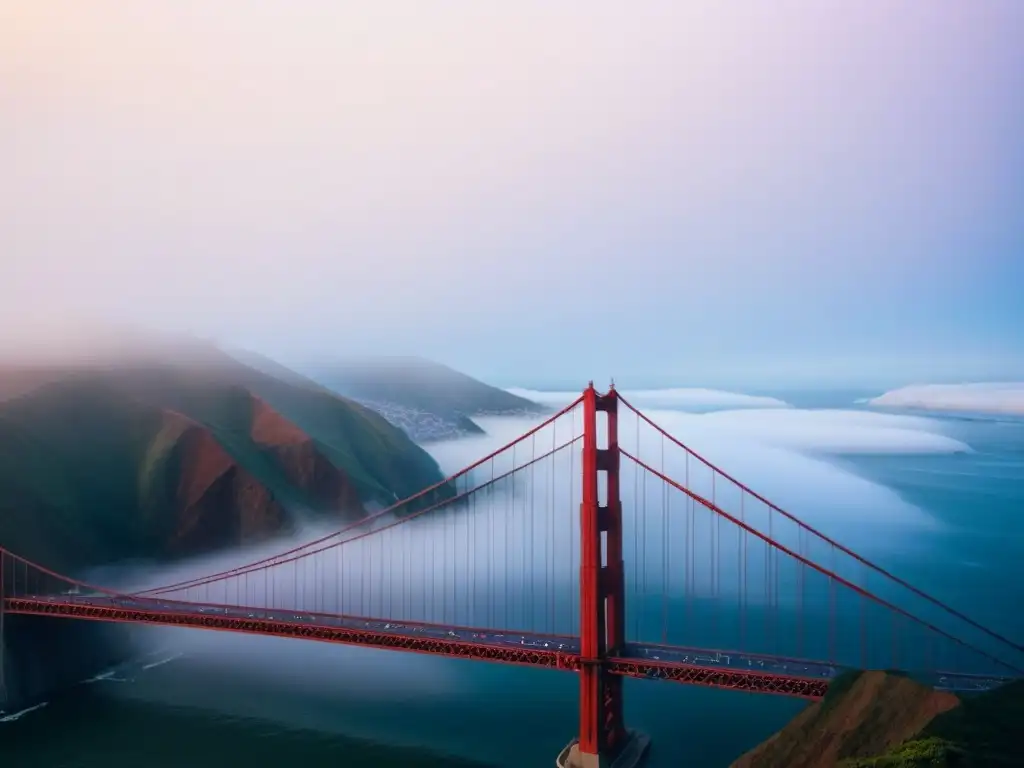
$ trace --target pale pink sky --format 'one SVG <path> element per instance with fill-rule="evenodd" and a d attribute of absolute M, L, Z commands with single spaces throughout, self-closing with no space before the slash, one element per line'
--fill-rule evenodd
<path fill-rule="evenodd" d="M 24 344 L 92 316 L 202 332 L 288 358 L 373 349 L 420 351 L 505 379 L 529 365 L 567 376 L 583 370 L 692 371 L 693 360 L 709 371 L 742 371 L 746 365 L 805 370 L 819 360 L 873 360 L 882 367 L 918 356 L 917 368 L 1013 367 L 1024 350 L 1006 331 L 1023 314 L 1005 290 L 1016 276 L 1024 235 L 1011 210 L 1021 201 L 1024 1 L 862 2 L 839 0 L 605 2 L 330 0 L 0 0 L 0 319 L 6 344 Z M 612 338 L 599 329 L 614 318 Z"/>

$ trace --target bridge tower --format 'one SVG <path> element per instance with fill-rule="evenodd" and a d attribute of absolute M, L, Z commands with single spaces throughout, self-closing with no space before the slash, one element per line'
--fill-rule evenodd
<path fill-rule="evenodd" d="M 625 586 L 622 553 L 622 511 L 620 495 L 618 428 L 618 397 L 613 384 L 605 395 L 598 394 L 591 381 L 583 395 L 582 498 L 580 512 L 581 563 L 580 568 L 580 715 L 579 736 L 562 751 L 555 764 L 560 768 L 626 768 L 639 764 L 650 741 L 645 735 L 626 730 L 623 717 L 622 678 L 607 671 L 607 659 L 624 649 L 625 641 Z M 606 414 L 605 447 L 599 448 L 598 413 Z"/>

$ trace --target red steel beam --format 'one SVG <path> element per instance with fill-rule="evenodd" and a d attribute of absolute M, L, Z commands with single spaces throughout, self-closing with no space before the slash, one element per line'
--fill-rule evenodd
<path fill-rule="evenodd" d="M 579 654 L 566 654 L 553 650 L 499 645 L 344 628 L 258 619 L 65 603 L 7 597 L 5 603 L 8 614 L 30 615 L 109 622 L 174 626 L 329 642 L 367 647 L 554 669 L 579 673 L 585 666 Z M 767 693 L 812 699 L 822 698 L 830 681 L 823 679 L 771 674 L 642 659 L 608 658 L 604 661 L 607 673 L 618 676 L 651 679 L 755 693 Z"/>
<path fill-rule="evenodd" d="M 8 598 L 6 602 L 8 613 L 122 623 L 151 624 L 284 637 L 457 657 L 473 658 L 541 667 L 578 669 L 578 656 L 552 650 L 513 646 L 489 645 L 484 642 L 468 642 L 456 639 L 437 638 L 306 623 L 295 623 L 258 618 L 248 618 L 105 606 L 75 604 Z"/>
<path fill-rule="evenodd" d="M 643 679 L 650 679 L 756 693 L 768 693 L 817 700 L 824 696 L 830 683 L 828 679 L 750 672 L 742 670 L 717 667 L 706 667 L 673 663 L 656 663 L 646 660 L 615 658 L 606 661 L 606 668 L 612 674 Z"/>

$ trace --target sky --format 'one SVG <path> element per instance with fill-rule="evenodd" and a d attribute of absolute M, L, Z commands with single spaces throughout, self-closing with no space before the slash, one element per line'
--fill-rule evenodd
<path fill-rule="evenodd" d="M 100 322 L 189 331 L 302 367 L 365 352 L 424 354 L 499 384 L 562 387 L 613 376 L 634 386 L 700 385 L 750 389 L 784 386 L 889 387 L 915 383 L 1024 379 L 1024 4 L 1018 0 L 853 3 L 848 0 L 693 0 L 583 1 L 344 0 L 0 0 L 0 347 L 32 348 Z"/>

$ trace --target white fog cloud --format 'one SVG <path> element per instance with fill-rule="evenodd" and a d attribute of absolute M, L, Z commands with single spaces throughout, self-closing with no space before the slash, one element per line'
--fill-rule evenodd
<path fill-rule="evenodd" d="M 758 396 L 704 388 L 672 388 L 670 389 L 623 391 L 622 395 L 639 408 L 693 409 L 720 408 L 753 408 L 786 407 L 788 403 L 772 397 Z M 510 387 L 509 392 L 542 404 L 557 406 L 563 406 L 578 397 L 579 392 L 542 391 Z"/>
<path fill-rule="evenodd" d="M 894 491 L 861 477 L 829 460 L 828 454 L 857 453 L 945 453 L 971 450 L 966 444 L 927 430 L 928 420 L 840 411 L 779 410 L 723 411 L 705 414 L 647 410 L 645 414 L 689 447 L 758 492 L 818 528 L 870 543 L 870 525 L 934 525 L 934 521 L 920 509 L 903 501 Z M 489 436 L 431 448 L 443 469 L 454 471 L 457 467 L 516 437 L 528 424 L 522 420 L 485 418 L 477 420 Z M 662 441 L 644 424 L 638 431 L 635 417 L 627 412 L 620 415 L 619 437 L 622 447 L 661 470 Z M 684 482 L 687 472 L 681 451 L 665 442 L 665 474 Z M 691 489 L 710 498 L 710 473 L 693 460 L 689 467 Z"/>
<path fill-rule="evenodd" d="M 992 413 L 1024 415 L 1024 382 L 1005 383 L 982 383 L 909 386 L 887 392 L 869 401 L 872 406 L 945 411 Z"/>
<path fill-rule="evenodd" d="M 480 613 L 489 601 L 479 595 L 479 605 L 468 597 L 484 583 L 482 573 L 490 573 L 488 584 L 526 585 L 540 580 L 556 581 L 570 591 L 574 572 L 569 558 L 550 568 L 553 552 L 575 552 L 579 495 L 579 444 L 516 474 L 514 484 L 499 485 L 488 495 L 477 495 L 474 507 L 441 511 L 318 555 L 299 567 L 279 566 L 271 579 L 258 575 L 227 583 L 217 593 L 177 593 L 182 599 L 296 606 L 308 610 L 342 608 L 357 615 L 382 615 L 413 620 L 437 620 L 434 610 L 450 610 L 453 623 L 490 626 Z M 810 525 L 868 555 L 880 547 L 900 547 L 901 535 L 938 525 L 927 513 L 900 498 L 895 492 L 829 460 L 829 453 L 953 452 L 971 450 L 966 445 L 941 434 L 938 423 L 925 418 L 842 411 L 806 411 L 790 408 L 693 414 L 676 411 L 647 411 L 647 415 L 699 454 Z M 738 490 L 677 448 L 627 412 L 620 415 L 620 444 L 629 452 L 760 529 L 767 530 L 766 508 L 747 497 L 742 509 Z M 315 538 L 319 530 L 301 531 L 293 540 L 162 568 L 156 575 L 145 563 L 141 568 L 94 575 L 97 582 L 147 588 L 236 566 Z M 537 422 L 519 418 L 481 418 L 484 436 L 431 445 L 429 450 L 446 474 L 452 474 L 518 437 Z M 580 433 L 578 408 L 524 442 L 474 471 L 473 485 L 530 461 Z M 622 499 L 627 520 L 637 521 L 642 511 L 662 504 L 662 483 L 648 476 L 648 484 L 627 459 L 623 463 Z M 451 601 L 435 606 L 422 586 L 430 578 L 451 588 Z M 677 512 L 658 535 L 677 541 L 685 536 Z M 686 503 L 679 491 L 669 491 L 676 503 Z M 364 591 L 377 578 L 372 597 Z"/>
<path fill-rule="evenodd" d="M 868 453 L 872 454 L 929 453 L 948 453 L 969 452 L 971 447 L 958 440 L 941 434 L 941 425 L 929 419 L 840 410 L 788 410 L 720 411 L 689 418 L 676 413 L 664 414 L 664 418 L 684 433 L 706 433 L 709 438 L 730 436 L 740 440 L 746 439 L 773 446 L 799 451 L 840 454 Z"/>
<path fill-rule="evenodd" d="M 182 599 L 327 611 L 472 626 L 573 633 L 578 622 L 579 444 L 516 474 L 515 480 L 461 508 L 442 510 L 274 570 L 234 578 L 215 588 L 175 594 Z M 883 414 L 785 409 L 693 413 L 651 410 L 647 415 L 694 449 L 794 515 L 870 558 L 909 545 L 938 523 L 892 491 L 814 453 L 851 450 L 879 452 L 966 449 L 940 433 L 933 420 Z M 337 689 L 369 702 L 450 693 L 469 678 L 451 665 L 417 657 L 311 643 L 158 628 L 145 634 L 150 642 L 277 690 L 335 695 Z M 644 478 L 627 459 L 621 473 L 628 589 L 637 589 L 636 551 L 658 587 L 680 600 L 683 586 L 678 573 L 661 581 L 664 557 L 677 565 L 690 537 L 701 544 L 690 551 L 693 570 L 688 589 L 699 598 L 711 595 L 709 536 L 717 525 L 720 574 L 714 589 L 718 597 L 737 593 L 738 528 L 718 519 L 653 478 Z M 791 547 L 797 542 L 794 526 L 776 514 L 770 523 L 764 506 L 747 496 L 742 505 L 736 488 L 691 459 L 625 412 L 620 419 L 620 441 L 626 450 Z M 142 588 L 212 573 L 279 552 L 324 531 L 310 528 L 288 540 L 153 570 L 150 564 L 90 574 L 94 581 Z M 514 418 L 483 418 L 488 435 L 429 446 L 444 472 L 453 473 L 519 436 L 537 421 Z M 471 486 L 527 462 L 580 433 L 579 413 L 572 413 L 517 446 L 515 458 L 509 452 L 475 470 Z M 748 598 L 758 603 L 764 548 L 754 541 L 743 569 L 753 575 Z M 253 702 L 210 701 L 200 705 L 260 715 Z M 801 550 L 843 574 L 846 564 L 823 561 L 829 552 Z"/>
<path fill-rule="evenodd" d="M 839 409 L 797 409 L 777 399 L 706 389 L 670 389 L 629 392 L 622 392 L 625 398 L 679 438 L 696 448 L 702 443 L 732 440 L 737 446 L 753 441 L 763 445 L 810 453 L 839 454 L 958 453 L 972 450 L 967 445 L 942 433 L 942 424 L 929 418 Z M 511 389 L 510 392 L 553 407 L 563 406 L 577 397 L 577 393 Z M 706 413 L 685 413 L 690 410 L 721 409 Z"/>

